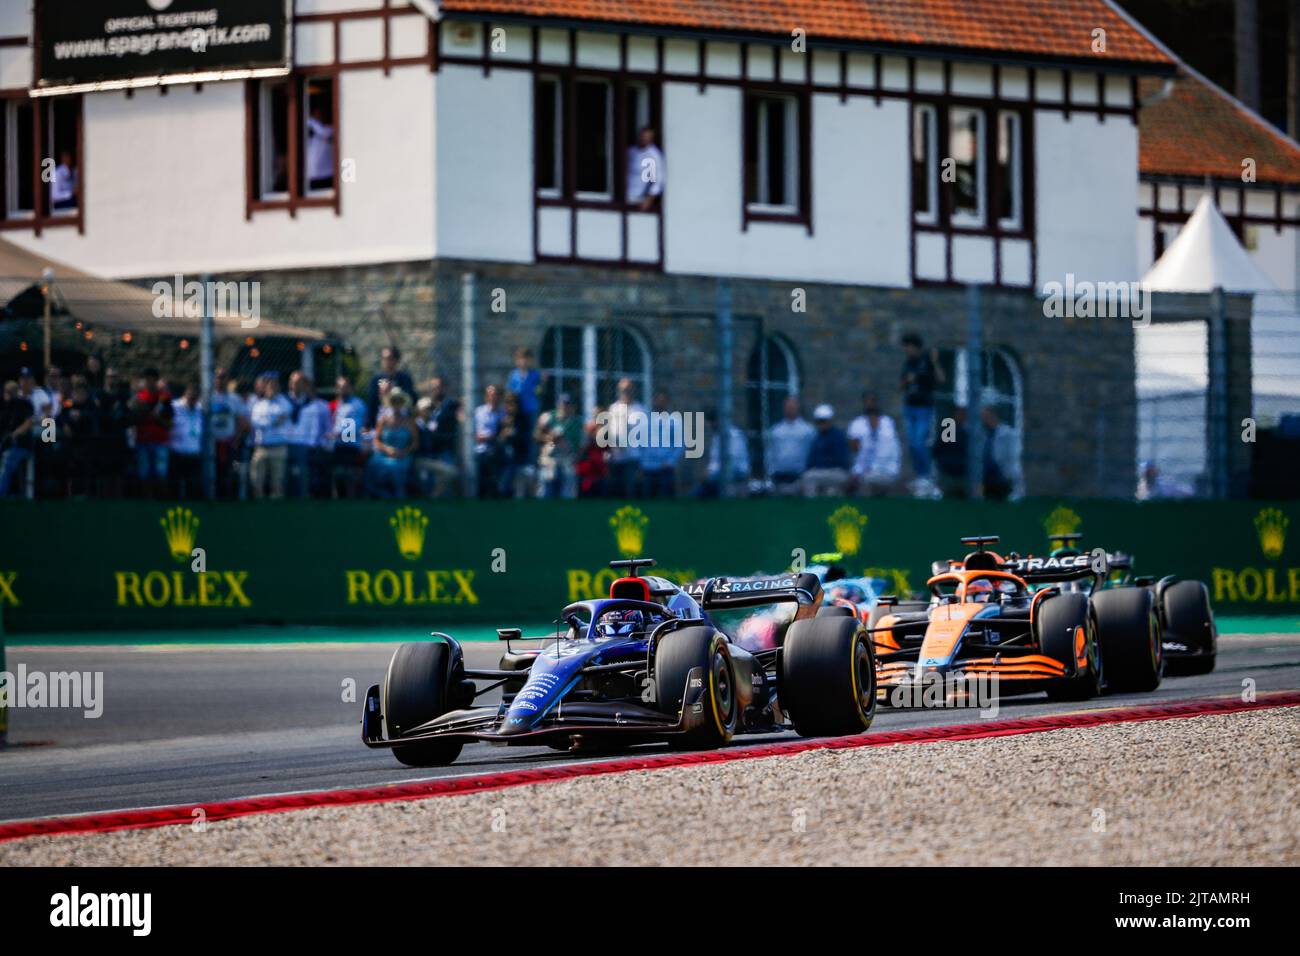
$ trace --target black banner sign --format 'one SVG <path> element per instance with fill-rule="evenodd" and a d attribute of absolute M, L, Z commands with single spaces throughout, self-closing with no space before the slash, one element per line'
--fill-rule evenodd
<path fill-rule="evenodd" d="M 35 36 L 37 64 L 36 94 L 87 89 L 150 85 L 192 77 L 217 78 L 287 70 L 289 63 L 289 15 L 284 0 L 35 0 Z"/>

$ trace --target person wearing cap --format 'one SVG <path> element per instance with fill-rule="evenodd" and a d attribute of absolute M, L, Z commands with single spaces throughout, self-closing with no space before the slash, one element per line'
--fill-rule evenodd
<path fill-rule="evenodd" d="M 549 498 L 573 498 L 577 496 L 577 479 L 576 464 L 584 439 L 583 423 L 578 413 L 571 393 L 563 392 L 558 395 L 555 409 L 542 413 L 538 421 L 535 437 L 539 447 L 539 491 L 541 496 Z"/>
<path fill-rule="evenodd" d="M 5 383 L 0 401 L 0 498 L 21 494 L 21 474 L 32 455 L 34 418 L 32 402 L 21 393 L 19 382 L 11 380 Z M 21 371 L 30 377 L 30 370 L 25 368 Z"/>
<path fill-rule="evenodd" d="M 250 463 L 250 477 L 254 498 L 267 497 L 269 484 L 269 498 L 284 498 L 288 457 L 287 441 L 292 422 L 293 407 L 281 392 L 279 379 L 275 372 L 266 372 L 258 377 L 258 397 L 253 401 L 250 410 L 254 447 Z"/>
<path fill-rule="evenodd" d="M 830 404 L 820 404 L 814 410 L 814 425 L 816 433 L 810 446 L 805 469 L 801 482 L 802 491 L 805 496 L 842 496 L 846 491 L 849 479 L 850 453 L 847 434 L 834 424 L 834 410 Z"/>
<path fill-rule="evenodd" d="M 901 470 L 901 450 L 893 420 L 881 412 L 878 398 L 872 391 L 863 394 L 864 413 L 852 422 L 848 431 L 850 446 L 855 455 L 851 476 L 858 490 L 863 494 L 878 495 L 887 492 L 897 480 Z"/>
<path fill-rule="evenodd" d="M 366 465 L 364 483 L 367 496 L 378 498 L 406 498 L 411 462 L 419 441 L 409 395 L 399 387 L 393 387 L 387 395 L 386 404 L 389 414 L 381 417 L 373 438 L 373 452 Z"/>
<path fill-rule="evenodd" d="M 816 429 L 801 416 L 800 400 L 796 395 L 789 395 L 783 403 L 783 419 L 769 429 L 766 453 L 768 478 L 777 494 L 790 495 L 799 493 L 803 474 L 806 470 L 809 452 L 817 433 Z"/>
<path fill-rule="evenodd" d="M 140 485 L 141 494 L 156 496 L 165 493 L 168 473 L 172 415 L 172 397 L 160 379 L 158 369 L 146 367 L 142 374 L 142 380 L 131 403 L 135 432 L 136 477 Z"/>

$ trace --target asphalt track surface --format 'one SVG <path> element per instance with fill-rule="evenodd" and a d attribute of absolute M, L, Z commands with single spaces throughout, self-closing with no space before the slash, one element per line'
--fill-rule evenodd
<path fill-rule="evenodd" d="M 447 768 L 415 769 L 401 766 L 387 751 L 367 749 L 359 740 L 360 701 L 369 685 L 380 681 L 395 644 L 354 644 L 61 647 L 16 645 L 8 649 L 7 669 L 104 672 L 104 712 L 98 719 L 86 719 L 79 710 L 11 709 L 9 747 L 0 754 L 0 821 L 175 804 L 194 805 L 242 797 L 378 785 L 620 757 L 627 755 L 574 755 L 540 747 L 467 746 L 458 762 Z M 1154 694 L 1108 695 L 1085 703 L 1051 703 L 1041 694 L 1002 700 L 996 716 L 1001 719 L 1239 695 L 1248 679 L 1257 693 L 1300 690 L 1300 634 L 1222 635 L 1217 669 L 1207 676 L 1167 678 Z M 970 709 L 880 710 L 871 732 L 973 722 L 978 716 Z M 493 667 L 501 648 L 494 643 L 466 644 L 469 666 Z M 789 732 L 737 737 L 736 746 L 796 738 Z M 355 681 L 355 700 L 344 700 L 347 681 Z M 636 751 L 651 754 L 664 746 L 648 744 Z"/>

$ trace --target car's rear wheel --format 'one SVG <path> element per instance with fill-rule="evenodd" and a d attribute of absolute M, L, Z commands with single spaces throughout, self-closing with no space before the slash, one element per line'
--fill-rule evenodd
<path fill-rule="evenodd" d="M 780 697 L 782 708 L 790 714 L 796 730 L 801 736 L 841 736 L 860 733 L 868 729 L 874 717 L 876 705 L 875 663 L 869 635 L 856 619 L 832 617 L 795 621 L 788 630 L 781 654 Z"/>
<path fill-rule="evenodd" d="M 725 637 L 709 626 L 692 626 L 670 632 L 660 639 L 655 649 L 654 682 L 657 708 L 663 713 L 680 719 L 689 690 L 688 683 L 694 670 L 702 682 L 703 693 L 700 703 L 703 718 L 690 730 L 674 736 L 671 742 L 674 746 L 689 749 L 706 749 L 724 745 L 733 735 L 738 725 L 740 709 L 733 668 Z"/>
<path fill-rule="evenodd" d="M 1081 593 L 1064 593 L 1045 598 L 1038 606 L 1034 619 L 1034 629 L 1042 654 L 1063 664 L 1070 676 L 1053 681 L 1047 686 L 1047 695 L 1050 700 L 1071 701 L 1087 700 L 1100 693 L 1102 657 L 1098 650 L 1095 625 L 1089 610 L 1088 596 Z"/>
<path fill-rule="evenodd" d="M 389 739 L 395 738 L 451 710 L 451 647 L 444 642 L 435 642 L 402 644 L 393 655 L 383 686 L 382 709 Z M 463 742 L 434 740 L 397 746 L 392 749 L 396 759 L 405 765 L 418 767 L 450 764 L 460 755 Z"/>
<path fill-rule="evenodd" d="M 1167 636 L 1188 646 L 1193 652 L 1193 656 L 1182 658 L 1170 657 L 1166 659 L 1167 672 L 1182 675 L 1208 674 L 1215 668 L 1217 653 L 1217 630 L 1206 587 L 1201 581 L 1177 581 L 1160 594 Z"/>
<path fill-rule="evenodd" d="M 1093 596 L 1092 602 L 1108 688 L 1113 691 L 1130 692 L 1146 692 L 1154 690 L 1160 684 L 1163 670 L 1162 638 L 1152 593 L 1144 588 L 1119 588 L 1100 592 Z"/>

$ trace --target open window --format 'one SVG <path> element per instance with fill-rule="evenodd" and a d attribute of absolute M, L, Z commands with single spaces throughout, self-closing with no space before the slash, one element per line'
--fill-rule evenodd
<path fill-rule="evenodd" d="M 986 195 L 984 133 L 985 114 L 982 110 L 965 107 L 951 107 L 949 111 L 949 157 L 953 163 L 949 194 L 951 205 L 951 218 L 954 225 L 979 227 L 985 224 Z"/>
<path fill-rule="evenodd" d="M 995 191 L 999 226 L 1008 231 L 1018 231 L 1023 225 L 1022 147 L 1021 118 L 1018 112 L 1003 110 L 998 113 L 996 181 Z"/>
<path fill-rule="evenodd" d="M 337 204 L 338 180 L 338 108 L 336 79 L 331 76 L 297 75 L 252 82 L 249 88 L 249 101 L 252 154 L 250 158 L 250 205 L 263 208 Z"/>
<path fill-rule="evenodd" d="M 613 86 L 607 79 L 579 78 L 574 82 L 575 168 L 575 193 L 580 199 L 609 200 L 613 198 L 613 147 L 614 111 Z"/>
<path fill-rule="evenodd" d="M 745 199 L 747 211 L 751 214 L 796 218 L 804 214 L 805 174 L 802 159 L 806 105 L 799 95 L 761 92 L 747 94 L 745 105 Z"/>
<path fill-rule="evenodd" d="M 81 99 L 78 95 L 37 99 L 17 97 L 0 100 L 0 219 L 7 222 L 30 220 L 38 229 L 44 224 L 80 223 L 81 206 Z"/>
<path fill-rule="evenodd" d="M 912 188 L 914 215 L 917 222 L 931 224 L 938 221 L 938 175 L 936 111 L 932 105 L 922 104 L 913 109 L 912 148 Z"/>
<path fill-rule="evenodd" d="M 539 195 L 546 197 L 559 197 L 563 191 L 563 163 L 562 156 L 563 142 L 562 127 L 563 105 L 561 80 L 554 76 L 542 76 L 537 79 L 535 98 L 535 155 L 536 186 Z"/>

